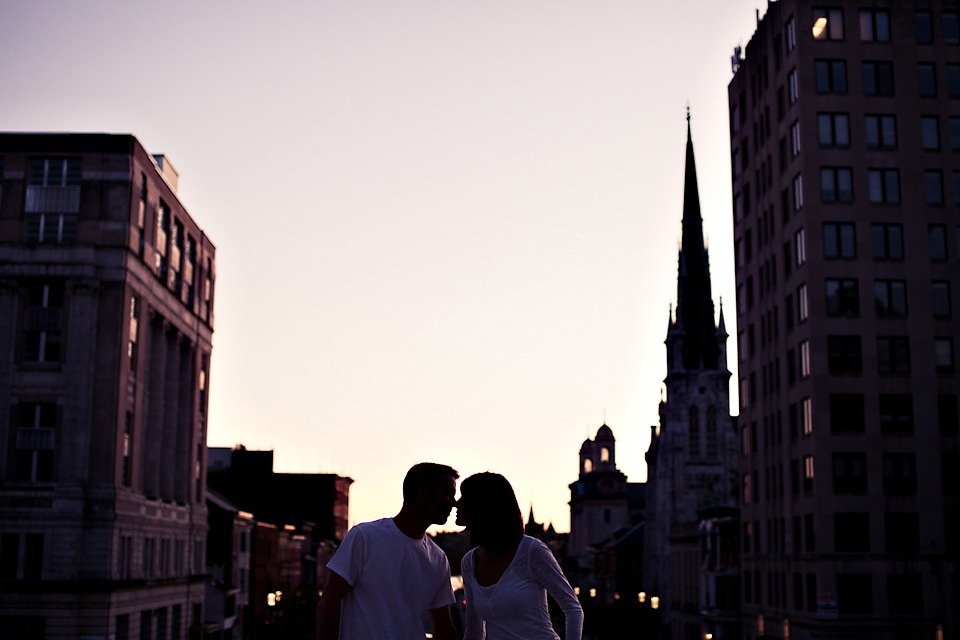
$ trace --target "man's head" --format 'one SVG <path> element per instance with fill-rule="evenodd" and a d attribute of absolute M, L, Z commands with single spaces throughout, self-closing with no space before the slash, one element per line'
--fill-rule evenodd
<path fill-rule="evenodd" d="M 450 466 L 433 463 L 417 463 L 407 473 L 403 482 L 403 491 L 404 509 L 415 509 L 433 524 L 444 524 L 456 502 L 456 481 L 459 476 L 458 472 Z"/>

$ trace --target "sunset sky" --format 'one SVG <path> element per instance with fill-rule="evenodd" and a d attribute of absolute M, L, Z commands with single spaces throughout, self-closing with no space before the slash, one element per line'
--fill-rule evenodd
<path fill-rule="evenodd" d="M 523 509 L 567 532 L 569 484 L 577 478 L 579 447 L 606 420 L 617 438 L 617 464 L 634 482 L 646 479 L 643 458 L 661 398 L 668 308 L 675 301 L 687 105 L 691 110 L 705 230 L 711 251 L 714 298 L 724 298 L 729 334 L 735 336 L 726 88 L 734 46 L 746 43 L 767 0 L 595 0 L 192 1 L 0 1 L 0 130 L 132 133 L 153 153 L 165 153 L 180 173 L 180 200 L 217 246 L 218 263 L 208 445 L 274 449 L 276 471 L 334 472 L 352 477 L 350 523 L 396 513 L 404 470 L 422 459 L 449 463 L 466 475 L 491 469 L 512 480 Z"/>

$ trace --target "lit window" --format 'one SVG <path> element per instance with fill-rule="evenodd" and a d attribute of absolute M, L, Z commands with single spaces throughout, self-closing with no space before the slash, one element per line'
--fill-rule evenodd
<path fill-rule="evenodd" d="M 797 71 L 794 67 L 788 74 L 788 101 L 791 106 L 796 103 L 799 97 L 799 85 Z"/>
<path fill-rule="evenodd" d="M 840 40 L 844 37 L 842 9 L 836 8 L 825 8 L 819 7 L 813 9 L 814 22 L 812 28 L 812 34 L 815 39 L 824 40 Z"/>
<path fill-rule="evenodd" d="M 785 24 L 785 43 L 786 51 L 788 54 L 796 47 L 795 22 L 792 16 Z"/>
<path fill-rule="evenodd" d="M 809 315 L 809 307 L 807 289 L 806 283 L 798 286 L 796 294 L 797 301 L 798 321 L 801 322 L 805 321 Z"/>
<path fill-rule="evenodd" d="M 805 233 L 802 228 L 794 233 L 795 257 L 795 263 L 798 267 L 802 265 L 806 262 Z"/>

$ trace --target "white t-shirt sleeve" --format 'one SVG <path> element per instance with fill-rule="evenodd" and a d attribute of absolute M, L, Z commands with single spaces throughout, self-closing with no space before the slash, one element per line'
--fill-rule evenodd
<path fill-rule="evenodd" d="M 360 577 L 364 566 L 363 559 L 365 548 L 365 543 L 361 526 L 355 526 L 348 531 L 339 547 L 327 564 L 328 569 L 338 574 L 352 586 Z"/>

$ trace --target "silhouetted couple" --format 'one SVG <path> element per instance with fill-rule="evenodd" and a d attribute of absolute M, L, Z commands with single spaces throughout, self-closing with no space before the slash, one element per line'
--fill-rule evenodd
<path fill-rule="evenodd" d="M 318 640 L 423 640 L 422 618 L 429 612 L 435 640 L 458 640 L 449 608 L 455 601 L 450 581 L 450 567 L 444 553 L 425 532 L 430 525 L 445 523 L 454 505 L 458 508 L 456 522 L 470 532 L 472 549 L 464 556 L 461 567 L 467 610 L 464 640 L 558 640 L 548 613 L 547 593 L 559 604 L 565 615 L 566 640 L 581 639 L 583 616 L 581 606 L 549 549 L 540 541 L 524 535 L 521 511 L 510 483 L 500 474 L 479 473 L 462 481 L 460 501 L 456 500 L 457 471 L 448 466 L 421 462 L 410 469 L 403 481 L 403 506 L 396 516 L 353 526 L 326 567 L 330 570 L 318 611 Z"/>

